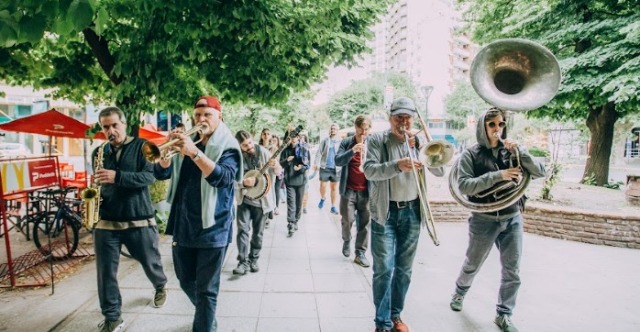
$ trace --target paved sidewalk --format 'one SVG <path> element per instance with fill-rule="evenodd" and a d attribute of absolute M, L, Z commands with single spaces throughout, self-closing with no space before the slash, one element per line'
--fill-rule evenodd
<path fill-rule="evenodd" d="M 339 219 L 328 213 L 330 206 L 318 211 L 316 191 L 312 185 L 308 214 L 304 215 L 299 231 L 288 239 L 284 213 L 266 230 L 259 272 L 239 277 L 230 273 L 237 263 L 235 241 L 230 247 L 224 269 L 218 307 L 219 332 L 243 331 L 372 332 L 374 309 L 371 296 L 372 268 L 361 268 L 342 256 Z M 640 281 L 640 251 L 578 243 L 526 234 L 522 270 L 522 285 L 513 321 L 522 331 L 640 331 Z M 492 322 L 499 283 L 499 259 L 494 249 L 465 300 L 463 312 L 452 312 L 448 305 L 454 282 L 463 259 L 467 238 L 466 223 L 447 224 L 437 223 L 441 246 L 434 247 L 426 232 L 422 232 L 403 319 L 417 332 L 430 331 L 500 331 Z M 54 296 L 50 289 L 16 290 L 0 294 L 0 331 L 98 331 L 97 325 L 102 319 L 97 300 L 94 263 L 90 262 L 68 278 L 57 282 Z M 179 288 L 172 264 L 169 238 L 164 236 L 162 247 L 163 260 L 169 280 L 169 298 L 165 307 L 156 310 L 150 305 L 153 289 L 136 262 L 123 257 L 120 271 L 120 283 L 124 305 L 125 331 L 190 331 L 194 308 Z"/>

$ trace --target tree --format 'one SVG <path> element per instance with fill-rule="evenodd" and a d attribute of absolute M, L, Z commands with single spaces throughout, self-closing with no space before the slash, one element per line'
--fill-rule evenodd
<path fill-rule="evenodd" d="M 470 25 L 474 40 L 483 43 L 497 38 L 520 37 L 535 40 L 548 47 L 558 57 L 563 74 L 562 86 L 553 101 L 541 108 L 530 112 L 532 116 L 541 117 L 548 116 L 556 120 L 584 119 L 591 135 L 589 155 L 584 172 L 585 177 L 593 174 L 597 185 L 603 185 L 607 183 L 614 128 L 617 120 L 631 113 L 637 113 L 640 105 L 640 20 L 639 0 L 546 0 L 534 2 L 523 0 L 490 0 L 486 1 L 458 0 L 466 7 L 465 16 Z"/>
<path fill-rule="evenodd" d="M 450 117 L 449 120 L 453 121 L 455 128 L 463 128 L 466 124 L 468 115 L 474 116 L 476 119 L 480 113 L 490 107 L 489 105 L 481 99 L 473 89 L 470 83 L 461 80 L 456 82 L 453 91 L 445 99 L 446 114 Z"/>
<path fill-rule="evenodd" d="M 365 0 L 336 1 L 330 0 L 298 1 L 278 0 L 228 1 L 193 0 L 188 1 L 54 0 L 24 1 L 0 0 L 0 79 L 12 84 L 31 85 L 37 88 L 55 88 L 54 96 L 84 104 L 88 99 L 119 104 L 135 123 L 141 113 L 162 109 L 177 112 L 188 107 L 198 94 L 210 93 L 213 86 L 225 103 L 238 101 L 271 104 L 286 101 L 292 91 L 302 91 L 321 78 L 331 63 L 353 65 L 355 56 L 367 50 L 366 41 L 371 35 L 369 28 L 385 10 L 389 1 Z"/>
<path fill-rule="evenodd" d="M 396 73 L 377 73 L 371 78 L 353 82 L 350 86 L 333 96 L 329 101 L 326 107 L 331 119 L 343 127 L 347 127 L 352 126 L 354 118 L 360 114 L 367 114 L 384 113 L 384 93 L 386 86 L 393 86 L 394 97 L 405 96 L 415 100 L 417 95 L 417 91 L 410 79 L 406 74 Z"/>

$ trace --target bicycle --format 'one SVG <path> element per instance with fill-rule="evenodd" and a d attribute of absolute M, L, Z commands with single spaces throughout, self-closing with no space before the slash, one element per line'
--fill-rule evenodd
<path fill-rule="evenodd" d="M 78 189 L 74 187 L 68 187 L 66 188 L 58 189 L 41 192 L 42 195 L 49 196 L 48 201 L 54 204 L 56 210 L 44 213 L 35 221 L 32 235 L 34 243 L 41 253 L 55 261 L 67 259 L 73 255 L 78 247 L 79 239 L 79 231 L 82 226 L 82 217 L 66 203 L 69 203 L 76 208 L 81 205 L 81 200 L 67 200 L 66 196 L 70 192 Z"/>
<path fill-rule="evenodd" d="M 25 193 L 7 200 L 6 207 L 6 220 L 10 226 L 8 229 L 10 231 L 14 229 L 19 233 L 22 233 L 27 241 L 31 241 L 31 229 L 30 224 L 33 224 L 45 211 L 42 206 L 41 199 L 33 195 L 33 193 Z M 0 226 L 0 238 L 5 234 Z"/>

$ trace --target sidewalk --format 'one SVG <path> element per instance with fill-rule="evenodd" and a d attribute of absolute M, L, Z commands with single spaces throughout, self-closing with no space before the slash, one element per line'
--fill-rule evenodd
<path fill-rule="evenodd" d="M 304 215 L 299 230 L 292 238 L 288 238 L 284 213 L 266 230 L 259 272 L 237 277 L 230 272 L 237 264 L 235 239 L 228 252 L 223 274 L 217 312 L 219 332 L 244 331 L 299 331 L 303 332 L 328 331 L 370 332 L 374 330 L 374 308 L 371 296 L 372 269 L 360 267 L 342 256 L 339 219 L 328 213 L 330 206 L 318 211 L 317 182 L 311 188 L 308 214 Z M 522 267 L 522 285 L 514 318 L 515 325 L 524 331 L 640 331 L 640 318 L 637 313 L 640 306 L 640 251 L 565 241 L 526 234 Z M 500 331 L 493 323 L 499 278 L 499 257 L 494 249 L 466 298 L 464 310 L 458 313 L 451 311 L 448 304 L 457 274 L 464 258 L 467 238 L 466 223 L 437 223 L 441 246 L 435 248 L 426 232 L 422 232 L 403 318 L 415 332 L 432 331 Z M 0 331 L 98 331 L 97 324 L 102 320 L 97 299 L 94 262 L 89 262 L 68 278 L 57 282 L 54 296 L 49 288 L 11 291 L 0 294 Z M 124 306 L 125 331 L 189 331 L 194 313 L 193 306 L 178 286 L 171 258 L 170 238 L 162 237 L 163 262 L 169 279 L 169 298 L 164 308 L 156 309 L 150 305 L 153 294 L 152 287 L 135 261 L 122 257 L 120 271 L 120 284 Z"/>

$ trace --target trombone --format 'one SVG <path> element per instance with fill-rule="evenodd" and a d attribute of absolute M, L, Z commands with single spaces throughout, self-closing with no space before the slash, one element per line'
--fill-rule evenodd
<path fill-rule="evenodd" d="M 415 163 L 418 156 L 414 157 L 409 142 L 408 127 L 404 131 L 405 144 L 409 157 L 411 161 L 412 171 L 418 190 L 418 195 L 422 212 L 421 217 L 434 245 L 439 246 L 440 244 L 434 224 L 434 220 L 429 202 L 427 199 L 426 179 L 425 174 L 416 168 Z M 416 112 L 427 141 L 427 145 L 421 150 L 421 154 L 426 157 L 424 161 L 429 167 L 441 167 L 447 164 L 453 156 L 453 145 L 445 141 L 434 141 L 429 133 L 426 125 L 419 112 Z"/>
<path fill-rule="evenodd" d="M 153 143 L 148 141 L 144 143 L 142 147 L 142 151 L 144 156 L 149 162 L 154 163 L 171 158 L 180 151 L 174 150 L 174 146 L 180 139 L 173 139 L 159 145 Z M 196 133 L 200 134 L 200 139 L 194 142 L 196 144 L 202 141 L 205 132 L 208 131 L 209 127 L 206 123 L 200 122 L 195 125 L 190 129 L 183 133 L 188 136 L 192 135 Z"/>

